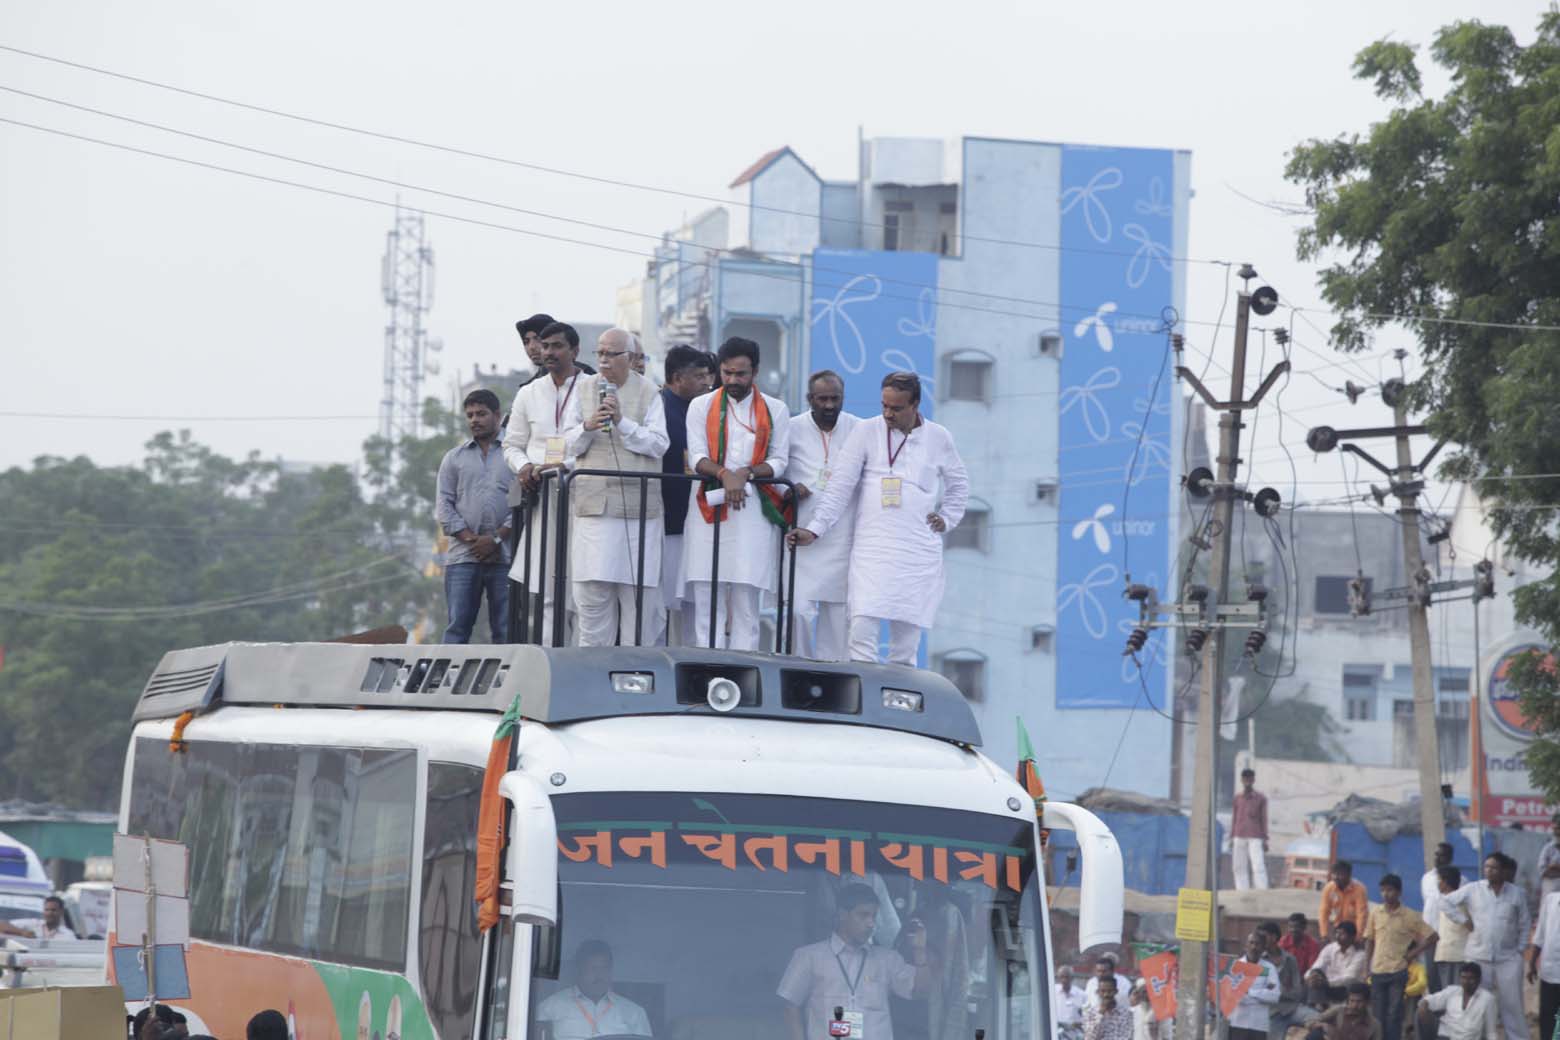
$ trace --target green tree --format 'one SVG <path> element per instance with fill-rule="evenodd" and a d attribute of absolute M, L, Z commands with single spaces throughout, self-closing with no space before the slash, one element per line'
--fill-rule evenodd
<path fill-rule="evenodd" d="M 102 468 L 83 458 L 39 457 L 30 468 L 0 472 L 0 680 L 0 796 L 52 800 L 73 806 L 107 808 L 115 803 L 131 708 L 161 654 L 170 649 L 236 640 L 318 641 L 390 623 L 434 629 L 442 607 L 438 582 L 424 573 L 431 538 L 435 477 L 439 457 L 459 436 L 453 416 L 433 405 L 426 438 L 404 440 L 393 452 L 376 439 L 366 444 L 362 480 L 344 465 L 300 472 L 254 455 L 239 461 L 217 455 L 185 433 L 161 433 L 148 442 L 142 465 Z"/>
<path fill-rule="evenodd" d="M 1552 567 L 1560 558 L 1556 505 L 1560 500 L 1560 470 L 1560 13 L 1553 7 L 1540 17 L 1534 42 L 1521 47 L 1510 29 L 1467 20 L 1438 31 L 1429 54 L 1450 76 L 1450 87 L 1440 96 L 1426 96 L 1414 46 L 1382 40 L 1362 49 L 1354 64 L 1355 77 L 1369 81 L 1392 110 L 1365 132 L 1302 143 L 1291 156 L 1286 175 L 1302 186 L 1315 216 L 1298 238 L 1302 259 L 1329 259 L 1320 276 L 1321 293 L 1340 315 L 1331 331 L 1335 347 L 1357 352 L 1395 315 L 1413 318 L 1405 325 L 1418 339 L 1426 371 L 1410 390 L 1433 430 L 1459 447 L 1442 472 L 1472 482 L 1491 507 L 1490 521 L 1509 551 L 1528 561 Z M 1530 664 L 1513 675 L 1529 716 L 1539 721 L 1542 736 L 1526 759 L 1533 779 L 1553 797 L 1560 798 L 1560 699 L 1554 675 Z M 1560 639 L 1560 576 L 1551 574 L 1514 592 L 1518 617 L 1554 642 Z"/>

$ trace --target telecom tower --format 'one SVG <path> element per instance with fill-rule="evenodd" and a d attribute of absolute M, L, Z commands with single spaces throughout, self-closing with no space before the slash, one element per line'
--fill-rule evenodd
<path fill-rule="evenodd" d="M 438 374 L 439 366 L 427 356 L 443 349 L 440 341 L 428 337 L 424 328 L 424 316 L 432 307 L 434 283 L 433 251 L 426 241 L 423 213 L 396 206 L 394 226 L 387 234 L 386 248 L 382 261 L 382 291 L 390 315 L 385 331 L 383 374 L 383 394 L 380 406 L 380 435 L 395 445 L 402 436 L 419 434 L 423 376 Z"/>

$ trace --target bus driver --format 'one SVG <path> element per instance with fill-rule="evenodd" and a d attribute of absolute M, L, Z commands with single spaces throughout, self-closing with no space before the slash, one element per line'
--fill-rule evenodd
<path fill-rule="evenodd" d="M 581 943 L 576 954 L 576 984 L 559 991 L 542 1001 L 537 1012 L 537 1021 L 551 1024 L 553 1040 L 587 1040 L 592 1037 L 616 1035 L 652 1037 L 648 1016 L 638 1004 L 611 990 L 613 955 L 608 943 L 592 939 Z"/>
<path fill-rule="evenodd" d="M 807 1040 L 828 1035 L 834 1007 L 842 1007 L 852 1040 L 892 1040 L 889 993 L 908 999 L 926 993 L 931 977 L 924 928 L 911 937 L 912 966 L 894 949 L 870 944 L 879 908 L 878 897 L 867 884 L 846 885 L 838 894 L 836 930 L 826 939 L 795 950 L 776 992 L 786 1001 L 785 1016 L 791 1040 Z"/>

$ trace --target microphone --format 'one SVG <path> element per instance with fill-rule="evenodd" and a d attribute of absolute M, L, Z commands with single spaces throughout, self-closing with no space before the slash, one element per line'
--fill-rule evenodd
<path fill-rule="evenodd" d="M 598 384 L 598 403 L 603 405 L 611 394 L 608 382 L 604 377 Z M 612 421 L 609 419 L 602 424 L 602 430 L 610 432 L 612 428 Z"/>

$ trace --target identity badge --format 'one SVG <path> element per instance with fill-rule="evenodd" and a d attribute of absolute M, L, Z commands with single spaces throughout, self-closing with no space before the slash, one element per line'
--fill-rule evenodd
<path fill-rule="evenodd" d="M 882 477 L 881 486 L 881 505 L 885 508 L 899 508 L 902 504 L 902 478 L 891 476 Z"/>
<path fill-rule="evenodd" d="M 565 460 L 565 438 L 561 436 L 551 436 L 546 438 L 544 464 L 549 465 L 555 465 L 562 464 Z"/>
<path fill-rule="evenodd" d="M 861 1040 L 864 1036 L 864 1012 L 859 1011 L 846 1011 L 844 1017 L 844 1023 L 848 1025 L 850 1040 Z"/>

